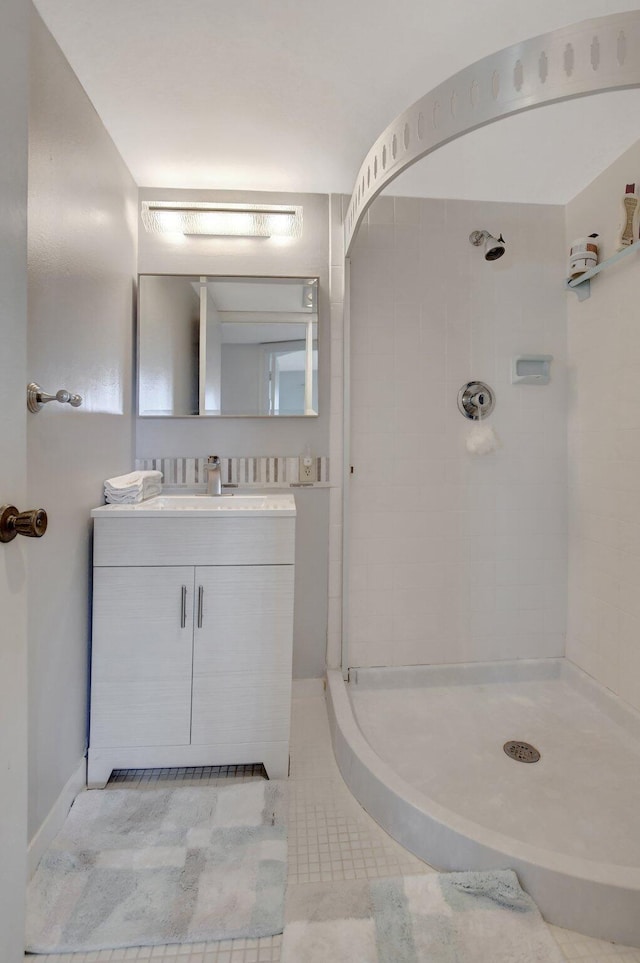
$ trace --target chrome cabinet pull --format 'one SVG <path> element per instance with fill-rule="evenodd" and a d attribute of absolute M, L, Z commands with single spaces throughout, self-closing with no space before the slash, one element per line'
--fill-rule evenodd
<path fill-rule="evenodd" d="M 181 628 L 186 628 L 186 608 L 187 588 L 184 584 L 181 590 L 181 623 L 180 621 Z"/>
<path fill-rule="evenodd" d="M 197 622 L 198 628 L 201 628 L 203 623 L 203 606 L 204 590 L 202 584 L 198 589 L 198 617 Z"/>

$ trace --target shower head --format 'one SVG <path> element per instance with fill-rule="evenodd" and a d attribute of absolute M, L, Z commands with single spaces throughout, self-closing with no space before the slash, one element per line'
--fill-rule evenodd
<path fill-rule="evenodd" d="M 484 245 L 484 259 L 490 261 L 496 260 L 504 254 L 505 250 L 505 241 L 501 234 L 497 239 L 485 230 L 475 230 L 469 236 L 469 240 L 472 245 L 477 246 Z"/>

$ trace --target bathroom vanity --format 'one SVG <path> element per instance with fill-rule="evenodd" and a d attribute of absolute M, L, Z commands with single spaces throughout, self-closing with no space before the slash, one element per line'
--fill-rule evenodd
<path fill-rule="evenodd" d="M 292 494 L 276 495 L 160 496 L 136 505 L 110 505 L 94 509 L 93 627 L 90 738 L 88 761 L 88 787 L 104 787 L 113 769 L 263 763 L 270 778 L 288 776 L 292 659 L 295 519 L 295 504 Z"/>

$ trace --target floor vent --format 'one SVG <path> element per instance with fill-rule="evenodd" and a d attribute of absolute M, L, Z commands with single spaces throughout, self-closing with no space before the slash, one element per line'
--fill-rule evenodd
<path fill-rule="evenodd" d="M 504 752 L 511 758 L 517 761 L 525 763 L 535 763 L 541 758 L 541 754 L 535 747 L 528 743 L 520 741 L 508 741 L 503 746 Z"/>

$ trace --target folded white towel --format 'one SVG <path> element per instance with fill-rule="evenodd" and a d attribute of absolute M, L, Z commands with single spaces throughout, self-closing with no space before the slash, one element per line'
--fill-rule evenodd
<path fill-rule="evenodd" d="M 161 493 L 162 487 L 162 473 L 158 471 L 136 471 L 106 480 L 104 484 L 104 492 L 107 503 L 116 504 L 128 504 L 140 502 Z"/>
<path fill-rule="evenodd" d="M 148 488 L 135 490 L 135 491 L 123 493 L 114 493 L 110 492 L 105 489 L 105 499 L 108 504 L 131 504 L 138 503 L 161 494 L 162 490 L 162 485 L 156 485 Z"/>
<path fill-rule="evenodd" d="M 140 487 L 148 486 L 151 483 L 158 485 L 162 480 L 162 472 L 154 470 L 148 470 L 146 471 L 136 471 L 123 475 L 114 477 L 106 480 L 104 484 L 105 489 L 112 491 L 127 491 L 136 489 Z"/>

